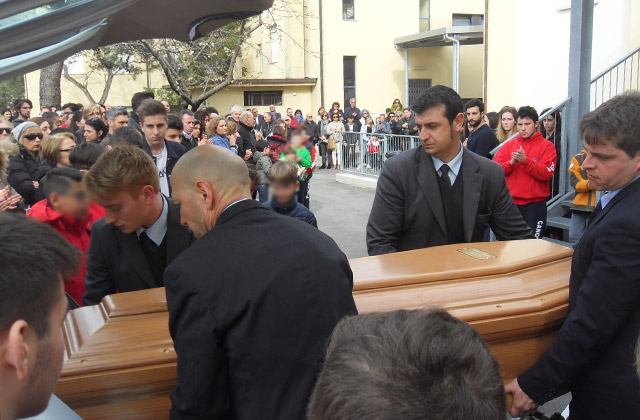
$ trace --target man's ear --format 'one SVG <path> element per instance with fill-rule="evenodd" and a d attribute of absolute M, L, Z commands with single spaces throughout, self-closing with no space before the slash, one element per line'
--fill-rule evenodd
<path fill-rule="evenodd" d="M 540 122 L 538 121 L 536 121 L 534 125 L 535 128 L 538 129 Z"/>
<path fill-rule="evenodd" d="M 28 345 L 26 336 L 29 330 L 29 326 L 25 320 L 17 320 L 9 328 L 5 345 L 1 349 L 2 362 L 16 371 L 16 379 L 23 381 L 28 378 L 30 368 L 29 363 L 30 350 Z"/>
<path fill-rule="evenodd" d="M 206 209 L 211 209 L 214 207 L 214 203 L 217 198 L 216 193 L 209 182 L 202 180 L 196 182 L 196 187 L 195 196 L 196 202 L 202 203 Z"/>
<path fill-rule="evenodd" d="M 142 193 L 144 197 L 144 201 L 147 205 L 151 203 L 153 200 L 156 194 L 160 192 L 156 192 L 154 187 L 150 185 L 145 185 L 142 189 Z"/>
<path fill-rule="evenodd" d="M 462 132 L 464 124 L 465 117 L 463 113 L 458 113 L 453 122 L 453 127 L 456 132 Z"/>
<path fill-rule="evenodd" d="M 51 193 L 48 198 L 49 204 L 50 202 L 51 207 L 55 208 L 59 202 L 60 198 L 60 195 L 57 193 Z"/>

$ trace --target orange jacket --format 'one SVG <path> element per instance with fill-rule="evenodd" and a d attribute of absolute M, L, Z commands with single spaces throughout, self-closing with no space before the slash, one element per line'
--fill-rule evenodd
<path fill-rule="evenodd" d="M 595 209 L 597 203 L 596 190 L 590 189 L 586 171 L 581 167 L 586 157 L 586 150 L 582 150 L 582 152 L 574 156 L 569 167 L 570 181 L 571 185 L 575 190 L 575 194 L 573 202 L 572 209 L 575 210 L 591 212 Z"/>

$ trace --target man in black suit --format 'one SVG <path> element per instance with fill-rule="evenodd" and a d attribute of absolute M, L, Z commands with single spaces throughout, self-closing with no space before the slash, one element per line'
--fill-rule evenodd
<path fill-rule="evenodd" d="M 636 360 L 635 353 L 640 327 L 640 224 L 638 213 L 640 206 L 640 108 L 640 92 L 616 96 L 582 118 L 579 130 L 588 154 L 581 167 L 587 172 L 590 188 L 605 192 L 591 217 L 590 223 L 580 242 L 576 245 L 572 264 L 569 295 L 569 312 L 555 342 L 531 368 L 504 388 L 515 396 L 511 414 L 518 416 L 532 411 L 561 392 L 571 390 L 570 420 L 596 419 L 600 420 L 636 418 L 640 415 L 640 386 L 635 367 Z"/>
<path fill-rule="evenodd" d="M 489 225 L 499 240 L 533 238 L 531 230 L 524 222 L 509 193 L 501 167 L 492 161 L 478 156 L 462 147 L 459 134 L 463 128 L 464 118 L 461 99 L 454 90 L 443 86 L 435 86 L 422 93 L 413 106 L 422 146 L 406 152 L 386 161 L 379 178 L 375 197 L 367 228 L 367 245 L 370 256 L 455 243 L 481 242 Z"/>
<path fill-rule="evenodd" d="M 185 147 L 176 142 L 166 140 L 166 134 L 168 126 L 168 117 L 164 105 L 159 101 L 148 99 L 143 102 L 140 106 L 137 113 L 140 119 L 140 125 L 146 140 L 143 144 L 143 148 L 152 158 L 157 168 L 160 181 L 160 192 L 166 196 L 171 196 L 170 182 L 169 182 L 174 166 L 180 158 L 186 151 Z"/>
<path fill-rule="evenodd" d="M 347 258 L 330 238 L 308 224 L 273 213 L 251 199 L 250 182 L 246 164 L 233 152 L 217 147 L 203 146 L 188 152 L 177 165 L 172 180 L 175 202 L 180 206 L 182 219 L 199 240 L 168 267 L 165 276 L 170 331 L 177 354 L 178 384 L 172 393 L 171 419 L 226 419 L 247 420 L 262 419 L 277 420 L 305 418 L 307 403 L 321 365 L 327 340 L 338 321 L 345 316 L 357 314 L 352 295 L 352 274 Z M 246 260 L 246 249 L 268 250 L 269 259 Z"/>
<path fill-rule="evenodd" d="M 193 237 L 187 228 L 181 225 L 179 211 L 171 200 L 160 193 L 160 182 L 155 165 L 144 151 L 131 147 L 117 147 L 101 156 L 84 178 L 85 187 L 90 197 L 106 209 L 106 217 L 93 224 L 87 262 L 83 303 L 87 305 L 98 304 L 104 296 L 118 292 L 126 292 L 163 286 L 163 269 L 191 244 Z"/>

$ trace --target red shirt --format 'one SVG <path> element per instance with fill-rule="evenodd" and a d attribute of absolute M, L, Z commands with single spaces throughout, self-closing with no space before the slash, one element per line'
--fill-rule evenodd
<path fill-rule="evenodd" d="M 530 138 L 525 140 L 520 135 L 504 144 L 495 156 L 494 161 L 501 165 L 505 173 L 507 185 L 516 205 L 522 205 L 544 200 L 550 196 L 549 181 L 555 173 L 557 156 L 555 146 L 543 137 L 541 133 L 537 132 Z M 524 150 L 526 157 L 525 163 L 517 162 L 511 166 L 512 153 L 517 152 L 521 146 Z"/>
<path fill-rule="evenodd" d="M 82 305 L 82 297 L 85 291 L 84 280 L 86 272 L 86 257 L 88 252 L 90 240 L 90 232 L 92 223 L 105 216 L 105 209 L 95 203 L 91 203 L 86 217 L 82 220 L 78 220 L 72 217 L 64 215 L 55 211 L 49 206 L 48 201 L 44 199 L 32 206 L 27 215 L 50 226 L 54 229 L 79 250 L 80 263 L 78 272 L 65 282 L 65 291 L 80 305 Z"/>

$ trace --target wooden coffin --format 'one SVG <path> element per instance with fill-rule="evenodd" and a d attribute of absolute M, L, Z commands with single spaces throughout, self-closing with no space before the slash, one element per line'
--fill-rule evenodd
<path fill-rule="evenodd" d="M 552 343 L 567 312 L 571 249 L 540 240 L 453 245 L 382 256 L 351 260 L 354 277 L 354 297 L 360 313 L 441 306 L 473 325 L 488 343 L 500 365 L 505 381 L 509 381 L 528 368 Z M 176 381 L 176 357 L 168 331 L 168 318 L 164 288 L 107 296 L 100 305 L 71 311 L 64 324 L 67 356 L 55 393 L 86 420 L 127 418 L 158 419 L 168 418 L 170 403 L 168 396 Z"/>

